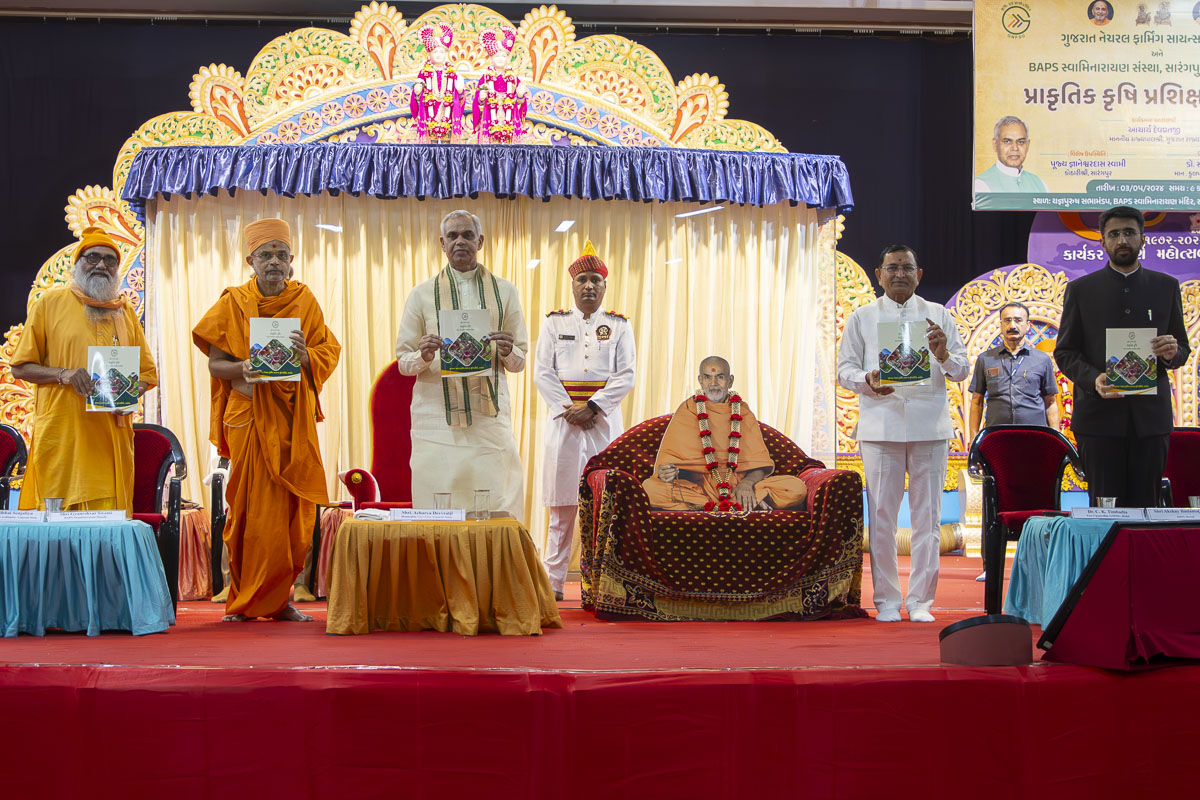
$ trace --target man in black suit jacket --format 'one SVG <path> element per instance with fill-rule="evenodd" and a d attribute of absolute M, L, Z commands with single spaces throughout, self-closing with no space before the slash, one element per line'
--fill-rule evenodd
<path fill-rule="evenodd" d="M 1071 423 L 1080 451 L 1093 505 L 1096 497 L 1116 497 L 1118 506 L 1155 507 L 1166 461 L 1169 436 L 1174 425 L 1168 371 L 1182 366 L 1190 355 L 1178 280 L 1140 265 L 1139 257 L 1144 241 L 1144 216 L 1137 209 L 1118 205 L 1100 216 L 1102 244 L 1110 259 L 1105 267 L 1070 282 L 1066 287 L 1061 324 L 1056 341 L 1055 358 L 1060 370 L 1074 382 L 1074 404 Z M 1151 346 L 1158 359 L 1157 395 L 1121 396 L 1108 386 L 1106 371 L 1106 332 L 1107 328 L 1156 328 Z"/>

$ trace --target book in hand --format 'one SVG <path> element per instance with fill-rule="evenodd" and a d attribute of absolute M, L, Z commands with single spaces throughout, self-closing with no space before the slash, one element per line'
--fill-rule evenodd
<path fill-rule="evenodd" d="M 485 309 L 467 309 L 443 310 L 438 311 L 439 336 L 442 341 L 440 353 L 441 375 L 445 377 L 493 376 L 493 346 L 490 342 L 491 322 L 490 313 Z"/>
<path fill-rule="evenodd" d="M 1158 360 L 1149 341 L 1158 335 L 1156 328 L 1107 328 L 1105 339 L 1105 348 L 1108 386 L 1122 395 L 1157 395 Z"/>
<path fill-rule="evenodd" d="M 300 319 L 289 317 L 251 317 L 250 322 L 250 364 L 252 369 L 260 373 L 265 380 L 288 381 L 301 381 L 300 351 L 292 347 L 291 332 L 297 330 L 301 330 Z"/>
<path fill-rule="evenodd" d="M 931 374 L 930 354 L 926 333 L 927 323 L 923 320 L 902 322 L 878 322 L 879 361 L 880 381 L 882 385 L 905 386 L 929 384 Z"/>
<path fill-rule="evenodd" d="M 87 369 L 93 384 L 93 389 L 86 399 L 86 410 L 90 412 L 124 412 L 137 408 L 140 384 L 140 368 L 141 352 L 139 346 L 88 346 Z"/>

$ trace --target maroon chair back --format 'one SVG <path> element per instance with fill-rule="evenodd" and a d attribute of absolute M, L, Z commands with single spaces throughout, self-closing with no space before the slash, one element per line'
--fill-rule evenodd
<path fill-rule="evenodd" d="M 1175 507 L 1187 507 L 1190 496 L 1200 496 L 1200 428 L 1192 427 L 1177 427 L 1170 435 L 1168 455 L 1164 476 L 1170 480 L 1171 497 L 1165 498 Z"/>
<path fill-rule="evenodd" d="M 1069 441 L 1056 431 L 1044 427 L 1019 425 L 1001 425 L 986 428 L 979 433 L 971 452 L 995 479 L 997 508 L 998 513 L 1058 509 L 1062 473 L 1067 460 L 1079 460 Z"/>
<path fill-rule="evenodd" d="M 13 478 L 23 473 L 27 458 L 27 448 L 23 438 L 17 429 L 7 424 L 0 424 L 0 509 L 8 510 L 9 494 Z"/>
<path fill-rule="evenodd" d="M 23 438 L 17 429 L 7 424 L 0 424 L 0 475 L 7 476 L 12 475 L 14 471 L 19 470 L 24 466 L 27 458 L 27 448 Z"/>
<path fill-rule="evenodd" d="M 410 408 L 416 377 L 401 375 L 394 360 L 377 377 L 370 396 L 370 413 L 372 428 L 372 458 L 370 470 L 378 483 L 379 497 L 381 501 L 412 502 L 410 457 L 412 452 Z"/>
<path fill-rule="evenodd" d="M 169 432 L 158 425 L 135 425 L 134 440 L 134 475 L 133 512 L 143 514 L 163 514 L 163 490 L 173 462 L 172 443 L 168 436 Z"/>

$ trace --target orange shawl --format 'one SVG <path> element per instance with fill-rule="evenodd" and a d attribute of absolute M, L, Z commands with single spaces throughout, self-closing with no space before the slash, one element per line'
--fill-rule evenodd
<path fill-rule="evenodd" d="M 256 277 L 245 284 L 226 289 L 193 330 L 193 343 L 207 356 L 213 346 L 241 360 L 249 358 L 249 321 L 251 317 L 299 317 L 304 332 L 310 361 L 299 383 L 267 382 L 254 384 L 252 407 L 261 446 L 272 480 L 298 496 L 316 503 L 327 503 L 327 495 L 315 424 L 324 419 L 318 395 L 338 363 L 341 346 L 324 322 L 322 311 L 310 290 L 298 281 L 289 281 L 281 295 L 265 298 L 259 291 Z M 214 378 L 211 382 L 210 439 L 223 457 L 230 457 L 229 445 L 225 438 L 223 421 L 232 386 L 230 381 Z"/>
<path fill-rule="evenodd" d="M 683 470 L 706 472 L 706 461 L 701 448 L 697 406 L 694 398 L 690 398 L 678 407 L 665 431 L 655 463 L 655 473 L 661 464 L 674 464 Z M 741 443 L 736 473 L 740 474 L 764 467 L 773 473 L 773 462 L 770 457 L 758 423 L 747 403 L 742 401 Z M 717 462 L 723 466 L 728 456 L 731 404 L 705 402 Z"/>

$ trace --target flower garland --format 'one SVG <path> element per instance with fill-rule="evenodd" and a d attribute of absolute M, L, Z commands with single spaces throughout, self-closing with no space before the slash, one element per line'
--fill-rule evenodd
<path fill-rule="evenodd" d="M 722 474 L 716 455 L 716 449 L 713 445 L 708 413 L 705 405 L 706 399 L 704 395 L 700 394 L 694 397 L 697 407 L 697 417 L 701 442 L 707 469 L 717 481 L 718 500 L 706 502 L 705 511 L 731 512 L 744 510 L 742 506 L 733 499 L 731 480 L 735 472 L 740 452 L 740 424 L 743 418 L 741 414 L 741 397 L 735 394 L 730 396 L 731 408 L 730 418 L 731 422 L 730 438 L 724 472 Z"/>

